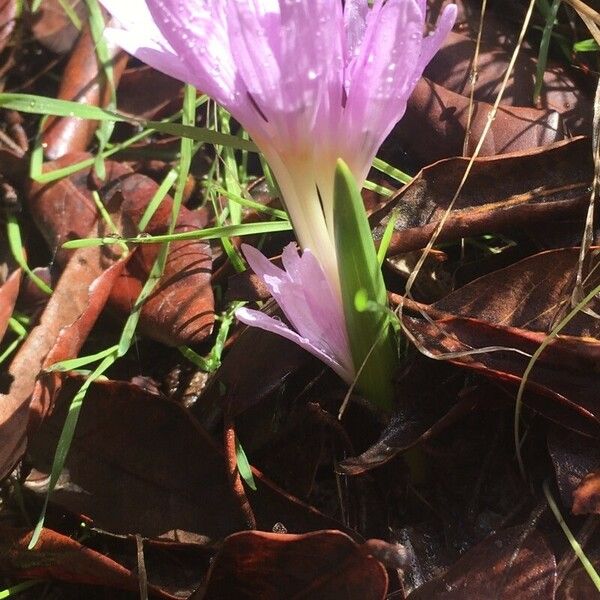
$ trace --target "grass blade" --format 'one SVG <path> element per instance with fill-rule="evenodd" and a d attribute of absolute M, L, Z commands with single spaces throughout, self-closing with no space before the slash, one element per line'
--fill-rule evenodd
<path fill-rule="evenodd" d="M 176 241 L 219 239 L 225 237 L 255 235 L 292 230 L 291 222 L 280 220 L 270 222 L 248 223 L 237 225 L 230 225 L 185 232 L 152 236 L 143 236 L 131 238 L 117 238 L 113 237 L 89 238 L 77 240 L 70 240 L 64 243 L 62 247 L 66 249 L 107 245 L 123 242 L 130 244 L 152 244 Z"/>
<path fill-rule="evenodd" d="M 382 307 L 387 305 L 387 294 L 361 195 L 350 169 L 339 159 L 336 171 L 334 194 L 334 220 L 335 240 L 343 305 L 347 328 L 354 364 L 358 374 L 357 384 L 360 391 L 371 401 L 385 410 L 391 410 L 394 392 L 392 380 L 397 361 L 397 348 L 387 313 L 383 311 L 358 310 L 356 304 L 357 295 Z"/>
<path fill-rule="evenodd" d="M 139 125 L 165 134 L 178 136 L 201 142 L 255 152 L 257 151 L 255 144 L 239 137 L 222 133 L 206 128 L 162 121 L 148 121 L 110 111 L 102 108 L 70 101 L 54 99 L 35 95 L 15 93 L 1 93 L 0 98 L 0 107 L 34 114 L 75 117 L 101 121 L 128 122 Z"/>
<path fill-rule="evenodd" d="M 19 225 L 15 215 L 9 212 L 6 216 L 7 235 L 10 249 L 16 262 L 32 281 L 37 285 L 40 290 L 49 295 L 52 293 L 52 289 L 40 278 L 32 271 L 28 265 L 24 252 Z"/>

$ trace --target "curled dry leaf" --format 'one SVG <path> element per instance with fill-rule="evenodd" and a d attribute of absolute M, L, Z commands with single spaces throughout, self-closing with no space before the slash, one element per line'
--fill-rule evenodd
<path fill-rule="evenodd" d="M 52 501 L 67 509 L 92 520 L 99 528 L 119 534 L 138 533 L 147 537 L 160 537 L 184 542 L 217 540 L 245 528 L 245 520 L 229 486 L 223 454 L 191 415 L 179 405 L 131 384 L 103 380 L 92 385 L 85 399 L 73 441 L 60 482 L 52 496 Z M 260 528 L 270 530 L 279 522 L 290 532 L 302 532 L 325 528 L 344 529 L 340 524 L 285 493 L 254 470 L 258 491 L 248 497 Z M 28 450 L 34 467 L 41 474 L 47 474 L 70 400 L 83 382 L 83 378 L 67 378 L 55 403 L 56 408 L 33 437 Z M 45 494 L 44 478 L 31 477 L 26 487 Z"/>
<path fill-rule="evenodd" d="M 122 536 L 114 536 L 94 530 L 92 539 L 85 544 L 101 551 L 135 573 L 139 570 L 141 553 L 143 552 L 143 561 L 146 571 L 145 575 L 149 584 L 182 600 L 188 598 L 200 585 L 205 579 L 211 562 L 218 549 L 209 545 L 192 544 L 144 538 L 138 535 Z"/>
<path fill-rule="evenodd" d="M 84 169 L 76 172 L 68 177 L 47 184 L 43 184 L 30 180 L 26 189 L 25 200 L 29 213 L 59 264 L 63 267 L 74 251 L 61 248 L 64 242 L 74 239 L 85 238 L 96 224 L 98 214 L 91 192 L 96 187 L 90 180 L 90 171 Z M 91 158 L 88 153 L 80 152 L 67 155 L 55 161 L 44 164 L 44 172 L 55 170 Z M 112 182 L 131 173 L 131 169 L 125 165 L 114 161 L 105 162 L 107 174 L 107 181 Z"/>
<path fill-rule="evenodd" d="M 21 457 L 25 448 L 32 394 L 36 391 L 35 405 L 39 418 L 43 416 L 48 405 L 43 384 L 36 386 L 41 369 L 49 364 L 46 360 L 49 354 L 56 346 L 59 335 L 64 328 L 75 323 L 83 316 L 78 326 L 71 330 L 69 346 L 64 356 L 75 356 L 103 307 L 106 300 L 106 289 L 111 284 L 92 286 L 110 263 L 101 248 L 84 248 L 70 253 L 70 261 L 65 253 L 60 256 L 65 268 L 37 324 L 31 331 L 10 365 L 8 374 L 12 381 L 7 393 L 0 395 L 0 480 L 10 471 Z M 90 206 L 91 202 L 89 189 L 87 195 L 78 192 L 84 185 L 75 185 L 72 180 L 63 180 L 49 186 L 42 186 L 33 182 L 26 197 L 30 213 L 36 216 L 38 226 L 51 244 L 57 244 L 69 237 L 70 232 L 64 231 L 75 222 L 77 230 L 74 237 L 96 232 L 95 217 Z"/>
<path fill-rule="evenodd" d="M 506 398 L 513 398 L 528 363 L 527 356 L 531 356 L 545 340 L 545 334 L 537 334 L 514 328 L 496 327 L 475 319 L 454 318 L 438 319 L 431 324 L 415 319 L 407 318 L 406 324 L 417 340 L 420 346 L 435 356 L 442 358 L 449 353 L 462 353 L 458 357 L 447 359 L 452 363 L 508 385 L 509 391 Z M 600 430 L 600 406 L 595 392 L 596 382 L 587 369 L 598 349 L 597 341 L 587 344 L 562 338 L 547 347 L 528 377 L 524 399 L 526 404 L 552 421 L 582 434 L 597 437 Z M 470 354 L 475 348 L 503 347 L 510 350 L 494 350 L 484 353 Z"/>
<path fill-rule="evenodd" d="M 418 358 L 416 362 L 403 378 L 398 387 L 401 391 L 401 399 L 393 417 L 384 429 L 378 441 L 358 456 L 343 460 L 337 468 L 346 475 L 360 475 L 389 461 L 399 453 L 405 451 L 417 444 L 432 438 L 444 429 L 457 421 L 472 409 L 478 400 L 473 396 L 466 395 L 456 402 L 456 397 L 459 391 L 455 386 L 448 385 L 449 366 L 440 363 L 434 364 L 423 358 Z M 439 381 L 438 385 L 431 386 L 431 381 Z"/>
<path fill-rule="evenodd" d="M 4 478 L 22 456 L 26 446 L 27 427 L 30 414 L 30 399 L 36 385 L 37 379 L 45 359 L 54 346 L 62 329 L 78 320 L 88 309 L 90 302 L 90 294 L 94 293 L 93 283 L 104 270 L 101 264 L 101 256 L 98 248 L 85 248 L 77 251 L 65 268 L 40 318 L 39 322 L 31 331 L 10 365 L 8 372 L 12 382 L 7 392 L 0 395 L 0 479 Z M 83 343 L 84 339 L 79 339 L 77 343 Z"/>
<path fill-rule="evenodd" d="M 125 113 L 131 114 L 141 118 L 155 120 L 176 112 L 181 106 L 183 87 L 182 83 L 170 77 L 147 66 L 143 65 L 126 69 L 121 77 L 119 84 L 117 101 L 119 110 Z"/>
<path fill-rule="evenodd" d="M 226 539 L 210 570 L 205 590 L 195 593 L 189 600 L 214 600 L 227 598 L 273 600 L 286 600 L 290 598 L 318 598 L 322 600 L 383 600 L 386 596 L 388 580 L 384 567 L 346 535 L 338 531 L 318 531 L 302 535 L 289 535 L 251 531 L 234 534 Z"/>
<path fill-rule="evenodd" d="M 592 102 L 589 95 L 563 66 L 551 62 L 546 65 L 541 93 L 541 106 L 560 113 L 566 129 L 570 134 L 585 134 L 591 131 Z M 436 55 L 426 69 L 425 74 L 429 79 L 453 92 L 469 97 L 471 89 L 471 72 L 475 49 L 475 40 L 459 33 L 451 32 L 445 40 L 442 48 Z M 484 40 L 480 49 L 477 78 L 475 83 L 474 100 L 493 103 L 498 93 L 511 57 L 511 53 Z M 526 48 L 522 48 L 515 65 L 515 70 L 503 96 L 502 105 L 531 107 L 536 79 L 537 56 Z"/>
<path fill-rule="evenodd" d="M 210 246 L 207 242 L 193 240 L 184 242 L 171 242 L 163 276 L 143 306 L 140 321 L 140 330 L 150 337 L 168 345 L 196 344 L 202 341 L 211 333 L 214 321 L 214 299 L 211 285 L 212 259 Z M 158 189 L 158 185 L 148 177 L 135 174 L 121 180 L 106 193 L 105 200 L 110 211 L 114 214 L 119 210 L 123 235 L 137 235 L 137 226 L 148 204 Z M 111 297 L 111 305 L 126 314 L 130 312 L 141 291 L 160 249 L 158 244 L 143 244 L 136 249 Z M 166 232 L 170 219 L 173 200 L 166 196 L 145 230 L 150 234 L 161 234 Z M 175 232 L 201 230 L 206 224 L 205 214 L 181 207 Z"/>
<path fill-rule="evenodd" d="M 570 310 L 571 294 L 574 286 L 579 256 L 579 248 L 569 248 L 543 252 L 524 259 L 510 266 L 481 277 L 439 300 L 432 307 L 441 314 L 479 319 L 494 325 L 511 327 L 538 332 L 548 333 Z M 577 314 L 560 333 L 572 337 L 573 347 L 579 341 L 591 344 L 600 337 L 600 321 L 582 311 Z M 600 258 L 599 254 L 593 253 L 586 262 L 587 272 L 594 272 Z M 586 290 L 590 290 L 600 283 L 600 276 L 593 274 L 586 282 Z M 595 301 L 588 306 L 594 311 Z M 595 355 L 590 353 L 590 359 L 594 361 Z M 493 289 L 493 294 L 485 293 Z"/>
<path fill-rule="evenodd" d="M 79 171 L 67 178 L 45 185 L 31 182 L 27 196 L 27 203 L 29 210 L 51 249 L 56 251 L 56 260 L 62 265 L 73 252 L 60 248 L 66 240 L 86 237 L 98 218 L 96 207 L 92 198 L 92 190 L 97 188 L 119 232 L 126 236 L 138 235 L 137 225 L 158 187 L 153 180 L 142 175 L 132 174 L 128 166 L 112 161 L 106 161 L 107 183 L 95 182 L 90 170 Z M 212 266 L 210 245 L 203 241 L 172 242 L 164 274 L 142 310 L 139 325 L 141 333 L 169 345 L 193 344 L 204 340 L 211 332 L 214 320 L 214 300 L 210 281 Z M 131 258 L 110 298 L 110 304 L 122 314 L 129 314 L 147 278 L 158 252 L 158 245 L 142 245 L 133 250 Z M 171 216 L 172 198 L 166 196 L 145 231 L 154 234 L 165 233 Z M 206 224 L 206 214 L 181 207 L 176 232 L 202 229 Z M 61 167 L 90 157 L 84 153 L 73 153 L 46 165 L 47 170 Z M 114 233 L 99 222 L 100 236 Z M 117 257 L 106 250 L 106 266 Z"/>
<path fill-rule="evenodd" d="M 590 577 L 587 571 L 582 567 L 576 568 L 571 570 L 559 588 L 556 596 L 556 600 L 574 600 L 591 599 L 598 596 L 598 590 L 595 584 Z M 600 560 L 596 559 L 591 561 L 593 566 L 596 570 L 596 572 L 600 571 Z"/>
<path fill-rule="evenodd" d="M 480 600 L 494 600 L 500 598 L 526 600 L 553 599 L 555 595 L 557 574 L 555 558 L 542 535 L 535 531 L 530 532 L 523 540 L 523 529 L 513 528 L 489 537 L 463 555 L 444 575 L 425 584 L 409 595 L 408 600 L 462 600 L 468 598 L 476 598 Z"/>
<path fill-rule="evenodd" d="M 28 545 L 33 533 L 29 531 L 1 526 L 0 531 L 0 553 L 3 558 L 0 569 L 6 576 L 30 579 L 43 579 L 93 585 L 138 592 L 139 587 L 138 577 L 134 572 L 108 557 L 83 545 L 72 539 L 48 528 L 43 529 L 38 542 L 33 550 L 29 550 Z M 149 590 L 154 597 L 169 600 L 179 598 L 149 584 Z"/>
<path fill-rule="evenodd" d="M 495 157 L 477 159 L 462 191 L 438 238 L 439 242 L 494 232 L 509 231 L 531 222 L 540 224 L 568 215 L 580 215 L 583 220 L 589 200 L 589 189 L 593 175 L 589 138 L 578 138 L 534 150 Z M 426 246 L 448 206 L 464 174 L 468 160 L 463 158 L 452 158 L 424 168 L 409 185 L 405 186 L 382 211 L 378 211 L 371 218 L 372 223 L 380 222 L 375 231 L 376 238 L 381 236 L 390 211 L 395 208 L 397 212 L 397 221 L 390 245 L 389 254 L 415 250 Z"/>
<path fill-rule="evenodd" d="M 30 410 L 29 425 L 30 429 L 38 426 L 52 408 L 52 402 L 59 390 L 62 382 L 61 378 L 58 374 L 44 371 L 56 363 L 77 357 L 80 350 L 105 306 L 106 302 L 126 264 L 126 260 L 121 260 L 99 274 L 89 287 L 88 300 L 82 312 L 77 316 L 76 320 L 61 329 L 52 347 L 44 359 L 42 366 L 42 372 L 36 381 L 30 402 Z"/>
<path fill-rule="evenodd" d="M 296 345 L 283 338 L 256 328 L 246 328 L 223 359 L 222 364 L 202 398 L 202 402 L 195 404 L 192 410 L 201 422 L 209 426 L 219 422 L 225 409 L 233 418 L 264 400 L 286 383 L 291 376 L 305 366 L 311 359 L 310 355 Z M 257 378 L 256 373 L 262 374 Z"/>
<path fill-rule="evenodd" d="M 107 107 L 111 97 L 110 85 L 105 81 L 104 71 L 99 61 L 95 45 L 88 26 L 86 26 L 70 56 L 64 71 L 57 97 L 62 100 L 73 101 L 88 105 Z M 86 150 L 93 137 L 98 125 L 97 121 L 70 117 L 50 117 L 46 120 L 42 136 L 42 142 L 45 154 L 49 159 L 54 160 L 72 152 L 80 152 Z M 128 59 L 127 55 L 116 46 L 108 44 L 109 57 L 113 65 L 114 84 L 117 85 Z"/>
<path fill-rule="evenodd" d="M 547 334 L 569 310 L 571 294 L 574 285 L 579 254 L 577 249 L 564 249 L 538 254 L 509 267 L 479 278 L 432 305 L 419 307 L 432 318 L 428 322 L 408 317 L 406 323 L 424 349 L 440 357 L 449 352 L 466 353 L 451 359 L 454 363 L 474 370 L 494 379 L 514 384 L 519 383 L 528 362 L 527 355 L 532 355 L 544 341 Z M 587 435 L 597 436 L 600 425 L 600 405 L 596 391 L 595 373 L 600 360 L 599 321 L 581 311 L 546 348 L 531 372 L 528 387 L 532 393 L 524 399 L 549 419 Z M 469 355 L 470 350 L 493 346 L 517 350 L 526 355 L 511 351 L 493 351 Z M 593 275 L 587 282 L 591 289 L 598 284 L 598 275 Z M 588 262 L 593 273 L 599 257 L 592 256 Z"/>
<path fill-rule="evenodd" d="M 395 130 L 402 148 L 421 165 L 426 165 L 438 160 L 463 154 L 463 145 L 467 129 L 469 106 L 469 99 L 432 82 L 422 77 L 408 101 L 406 115 Z M 504 106 L 499 109 L 480 151 L 480 156 L 489 156 L 532 149 L 562 140 L 565 136 L 564 127 L 560 114 L 552 110 Z M 473 110 L 467 154 L 473 153 L 486 126 L 493 105 L 476 100 Z"/>

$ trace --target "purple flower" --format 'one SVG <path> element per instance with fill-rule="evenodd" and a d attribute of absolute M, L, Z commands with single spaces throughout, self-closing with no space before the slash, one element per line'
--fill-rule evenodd
<path fill-rule="evenodd" d="M 107 35 L 133 55 L 157 69 L 195 86 L 219 102 L 244 126 L 267 159 L 277 180 L 301 248 L 310 248 L 336 286 L 337 271 L 333 238 L 333 179 L 338 157 L 348 164 L 361 188 L 378 148 L 405 111 L 407 100 L 426 66 L 454 24 L 456 5 L 445 6 L 435 33 L 423 38 L 426 0 L 376 0 L 371 10 L 366 0 L 332 0 L 101 0 L 123 29 L 107 29 Z"/>
<path fill-rule="evenodd" d="M 236 311 L 237 318 L 245 324 L 258 327 L 277 334 L 294 342 L 318 358 L 333 369 L 340 377 L 350 384 L 354 378 L 354 368 L 345 326 L 344 313 L 336 294 L 320 265 L 309 249 L 300 256 L 293 242 L 285 247 L 282 256 L 283 270 L 274 265 L 259 251 L 248 245 L 242 245 L 242 249 L 251 268 L 266 285 L 288 320 L 294 329 L 290 328 L 281 321 L 256 310 L 241 308 Z"/>
<path fill-rule="evenodd" d="M 375 0 L 372 9 L 365 0 L 259 0 L 100 0 L 116 19 L 120 27 L 108 29 L 106 34 L 130 53 L 155 68 L 200 89 L 225 107 L 246 129 L 267 160 L 275 176 L 303 254 L 301 258 L 288 248 L 284 254 L 285 272 L 275 268 L 259 253 L 245 248 L 250 263 L 267 284 L 297 333 L 276 321 L 247 310 L 239 311 L 240 319 L 288 337 L 321 358 L 348 381 L 354 372 L 345 331 L 333 227 L 334 174 L 340 157 L 350 168 L 360 188 L 363 184 L 379 146 L 405 112 L 407 101 L 424 69 L 452 27 L 456 16 L 456 5 L 445 6 L 435 32 L 423 38 L 426 0 Z"/>

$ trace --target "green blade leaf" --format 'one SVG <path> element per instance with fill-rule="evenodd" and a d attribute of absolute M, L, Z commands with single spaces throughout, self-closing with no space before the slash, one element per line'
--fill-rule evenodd
<path fill-rule="evenodd" d="M 248 151 L 257 151 L 256 145 L 251 142 L 233 135 L 229 135 L 206 128 L 163 121 L 148 121 L 97 107 L 76 102 L 18 93 L 0 93 L 0 107 L 34 114 L 75 117 L 100 121 L 128 122 L 141 125 L 165 134 L 183 137 L 200 142 L 220 145 Z"/>
<path fill-rule="evenodd" d="M 391 409 L 394 393 L 392 378 L 397 364 L 397 346 L 388 316 L 384 310 L 357 310 L 357 297 L 362 300 L 359 304 L 366 305 L 368 300 L 381 307 L 387 306 L 387 294 L 361 195 L 350 169 L 342 160 L 338 160 L 335 177 L 334 198 L 334 231 L 342 298 L 348 334 L 355 368 L 359 374 L 357 384 L 358 388 L 370 401 L 387 410 Z"/>

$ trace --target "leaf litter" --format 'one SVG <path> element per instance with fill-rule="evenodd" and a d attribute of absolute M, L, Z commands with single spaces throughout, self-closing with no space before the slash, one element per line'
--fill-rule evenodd
<path fill-rule="evenodd" d="M 233 197 L 255 202 L 241 212 L 245 224 L 264 221 L 260 207 L 280 208 L 276 190 L 253 153 L 206 145 L 196 147 L 185 189 L 175 190 L 180 148 L 178 138 L 118 123 L 111 138 L 123 151 L 97 143 L 98 122 L 71 116 L 47 118 L 39 136 L 37 116 L 3 109 L 0 136 L 0 177 L 14 189 L 21 209 L 15 213 L 26 260 L 53 287 L 30 302 L 35 283 L 17 269 L 8 249 L 7 202 L 0 204 L 2 239 L 0 274 L 0 353 L 15 345 L 0 366 L 0 464 L 3 478 L 0 541 L 4 587 L 41 579 L 56 597 L 110 597 L 217 598 L 233 597 L 412 598 L 593 598 L 595 587 L 548 508 L 541 484 L 547 482 L 564 519 L 594 566 L 600 563 L 600 540 L 592 524 L 600 509 L 600 408 L 597 397 L 599 338 L 596 299 L 577 313 L 543 351 L 523 384 L 528 359 L 572 308 L 578 273 L 585 274 L 577 298 L 598 286 L 597 230 L 592 222 L 591 247 L 579 263 L 594 170 L 592 136 L 595 52 L 575 52 L 572 44 L 594 37 L 569 7 L 559 8 L 538 104 L 532 102 L 545 10 L 536 11 L 494 119 L 474 161 L 469 161 L 485 130 L 525 14 L 524 4 L 511 0 L 512 13 L 491 2 L 485 14 L 472 104 L 469 79 L 482 4 L 460 0 L 457 25 L 412 95 L 406 116 L 384 144 L 379 158 L 414 177 L 403 188 L 390 174 L 371 172 L 371 180 L 393 193 L 363 192 L 377 243 L 394 220 L 384 271 L 391 300 L 403 304 L 403 325 L 410 334 L 395 380 L 397 410 L 387 420 L 354 395 L 341 421 L 336 416 L 348 389 L 310 356 L 273 334 L 226 325 L 231 301 L 268 301 L 264 289 L 234 260 L 240 239 L 171 241 L 162 275 L 142 306 L 132 348 L 89 388 L 38 544 L 27 549 L 47 491 L 54 454 L 70 404 L 100 355 L 116 344 L 159 255 L 159 245 L 122 243 L 120 239 L 167 233 L 175 198 L 184 197 L 174 232 L 192 232 L 231 223 Z M 110 82 L 92 36 L 86 1 L 34 3 L 5 2 L 0 5 L 3 89 L 110 108 L 112 84 L 120 111 L 146 119 L 168 118 L 182 108 L 183 86 L 124 55 L 114 55 Z M 511 436 L 518 385 L 524 385 L 521 448 L 528 481 L 522 481 Z M 251 236 L 275 262 L 291 236 L 285 232 Z M 115 241 L 100 247 L 65 250 L 62 243 L 90 237 Z M 197 109 L 198 125 L 221 128 L 212 103 Z M 43 173 L 67 168 L 67 176 L 48 182 L 29 167 L 44 158 Z M 433 256 L 422 254 L 442 222 Z M 108 150 L 104 178 L 94 153 Z M 243 480 L 235 484 L 228 471 L 236 463 Z M 416 262 L 422 264 L 414 282 L 406 277 Z M 36 598 L 37 586 L 21 595 Z M 443 3 L 430 1 L 433 15 Z M 250 514 L 255 530 L 246 531 Z"/>

